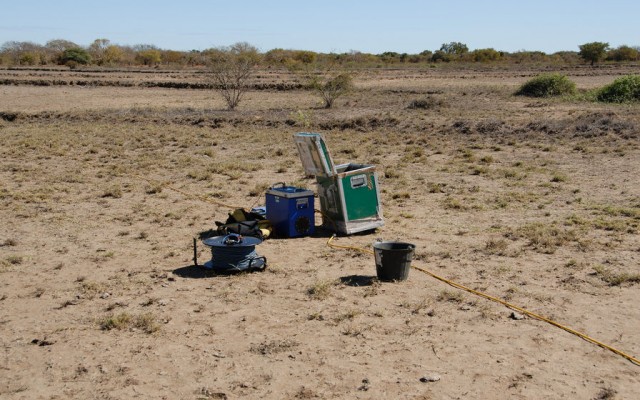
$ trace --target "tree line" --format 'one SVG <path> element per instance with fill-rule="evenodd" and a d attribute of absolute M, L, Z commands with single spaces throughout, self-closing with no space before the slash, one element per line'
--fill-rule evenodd
<path fill-rule="evenodd" d="M 571 64 L 586 62 L 593 64 L 601 61 L 618 62 L 640 61 L 640 47 L 624 45 L 614 48 L 603 42 L 592 42 L 577 46 L 580 51 L 563 51 L 550 54 L 539 51 L 520 51 L 510 53 L 489 48 L 470 50 L 466 44 L 459 42 L 444 43 L 437 51 L 426 50 L 416 54 L 400 53 L 391 51 L 375 54 L 352 51 L 344 53 L 322 53 L 305 50 L 291 50 L 278 48 L 263 52 L 257 52 L 256 63 L 267 66 L 281 66 L 292 68 L 314 64 L 336 64 L 358 67 L 445 63 L 487 63 L 532 64 L 540 63 Z M 44 45 L 29 42 L 9 41 L 0 46 L 0 65 L 9 66 L 40 66 L 63 65 L 73 68 L 83 65 L 90 65 L 112 67 L 145 66 L 149 67 L 164 66 L 172 67 L 207 66 L 217 58 L 223 58 L 231 47 L 221 47 L 202 50 L 181 51 L 161 49 L 153 45 L 145 44 L 131 46 L 114 44 L 108 39 L 101 38 L 95 40 L 88 46 L 82 46 L 68 40 L 60 39 L 50 40 Z"/>

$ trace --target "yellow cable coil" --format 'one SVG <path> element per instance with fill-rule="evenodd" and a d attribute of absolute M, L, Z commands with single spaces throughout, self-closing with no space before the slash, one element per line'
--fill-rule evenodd
<path fill-rule="evenodd" d="M 505 306 L 534 318 L 548 323 L 575 335 L 587 341 L 599 346 L 625 358 L 640 367 L 640 360 L 629 355 L 613 347 L 599 341 L 587 335 L 538 314 L 532 312 L 501 299 L 475 290 L 462 285 L 435 274 L 425 269 L 412 265 L 413 268 L 428 275 L 449 285 L 487 299 L 501 304 Z M 334 234 L 327 242 L 328 247 L 357 251 L 365 253 L 374 254 L 372 250 L 350 246 L 337 245 L 332 243 L 335 236 Z"/>

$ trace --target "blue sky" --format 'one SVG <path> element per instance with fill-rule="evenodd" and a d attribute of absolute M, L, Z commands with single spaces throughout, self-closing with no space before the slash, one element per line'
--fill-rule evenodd
<path fill-rule="evenodd" d="M 108 38 L 112 43 L 124 45 L 152 44 L 164 49 L 185 50 L 200 50 L 246 41 L 265 51 L 275 48 L 311 50 L 321 52 L 347 52 L 353 50 L 371 53 L 390 51 L 413 53 L 440 48 L 441 44 L 456 41 L 463 42 L 471 49 L 491 47 L 502 51 L 538 50 L 550 53 L 563 50 L 578 51 L 578 45 L 594 41 L 608 42 L 614 47 L 621 45 L 640 46 L 640 0 L 554 0 L 521 1 L 515 0 L 436 0 L 372 0 L 366 1 L 344 0 L 326 0 L 310 2 L 302 0 L 239 1 L 197 0 L 127 0 L 78 1 L 66 0 L 2 0 L 0 19 L 0 44 L 9 41 L 30 41 L 41 44 L 53 39 L 66 39 L 86 47 L 96 38 Z"/>

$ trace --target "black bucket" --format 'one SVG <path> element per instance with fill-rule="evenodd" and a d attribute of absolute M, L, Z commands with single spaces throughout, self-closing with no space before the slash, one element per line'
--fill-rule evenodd
<path fill-rule="evenodd" d="M 382 281 L 403 281 L 408 279 L 411 261 L 414 255 L 415 245 L 409 243 L 397 242 L 375 242 L 373 245 L 374 250 L 377 276 Z"/>

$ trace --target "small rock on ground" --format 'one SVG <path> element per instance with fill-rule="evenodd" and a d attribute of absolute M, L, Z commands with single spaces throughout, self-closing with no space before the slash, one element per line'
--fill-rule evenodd
<path fill-rule="evenodd" d="M 512 312 L 510 315 L 510 318 L 516 320 L 521 320 L 525 319 L 525 315 L 516 312 Z"/>
<path fill-rule="evenodd" d="M 420 378 L 420 381 L 424 383 L 429 382 L 435 382 L 440 380 L 441 378 L 441 376 L 439 374 L 435 373 L 430 373 Z"/>

